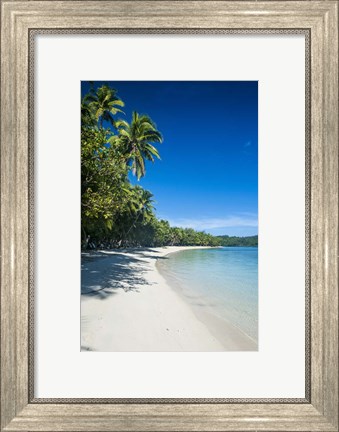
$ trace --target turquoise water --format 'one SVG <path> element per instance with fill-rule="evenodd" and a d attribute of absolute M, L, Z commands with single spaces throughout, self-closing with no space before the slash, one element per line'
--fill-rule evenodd
<path fill-rule="evenodd" d="M 171 286 L 179 291 L 192 305 L 205 306 L 219 318 L 226 320 L 255 340 L 258 338 L 258 247 L 225 247 L 221 248 L 186 250 L 170 254 L 166 258 L 157 261 L 157 266 L 159 270 Z"/>

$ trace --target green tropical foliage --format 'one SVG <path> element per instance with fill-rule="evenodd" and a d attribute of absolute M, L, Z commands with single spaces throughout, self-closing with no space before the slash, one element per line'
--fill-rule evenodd
<path fill-rule="evenodd" d="M 129 173 L 133 174 L 138 180 L 146 175 L 146 164 L 161 158 L 156 146 L 164 140 L 152 119 L 148 116 L 133 112 L 130 124 L 119 116 L 123 115 L 121 108 L 125 103 L 117 96 L 117 91 L 106 84 L 96 90 L 92 87 L 88 94 L 81 100 L 81 200 L 82 248 L 104 247 L 108 248 L 138 246 L 148 246 L 181 245 L 218 246 L 226 242 L 224 237 L 218 238 L 204 232 L 199 232 L 189 228 L 171 227 L 168 221 L 156 219 L 153 194 L 139 185 L 133 185 L 129 179 Z"/>

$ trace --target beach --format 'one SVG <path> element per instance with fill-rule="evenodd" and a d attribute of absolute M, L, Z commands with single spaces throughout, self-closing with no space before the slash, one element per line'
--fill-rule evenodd
<path fill-rule="evenodd" d="M 113 352 L 144 351 L 198 352 L 211 351 L 257 351 L 257 344 L 244 333 L 231 324 L 210 314 L 207 306 L 200 309 L 199 314 L 179 292 L 169 285 L 157 268 L 156 261 L 165 259 L 168 254 L 187 249 L 203 248 L 201 247 L 169 247 L 141 248 L 90 252 L 82 254 L 81 315 L 81 351 Z"/>

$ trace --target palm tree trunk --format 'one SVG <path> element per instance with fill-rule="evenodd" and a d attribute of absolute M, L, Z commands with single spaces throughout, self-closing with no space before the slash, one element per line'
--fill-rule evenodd
<path fill-rule="evenodd" d="M 141 211 L 138 212 L 140 213 L 138 213 L 136 218 L 135 219 L 133 223 L 128 230 L 126 234 L 127 237 L 129 233 L 138 220 L 140 215 L 141 215 Z"/>

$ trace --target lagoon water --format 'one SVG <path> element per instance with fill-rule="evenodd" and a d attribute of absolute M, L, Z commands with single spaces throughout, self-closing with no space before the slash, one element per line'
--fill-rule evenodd
<path fill-rule="evenodd" d="M 257 342 L 258 336 L 258 247 L 224 247 L 220 248 L 186 250 L 171 254 L 166 257 L 157 261 L 157 266 L 159 270 L 171 286 L 191 304 L 195 310 L 203 308 L 220 319 L 224 319 L 241 330 Z"/>

